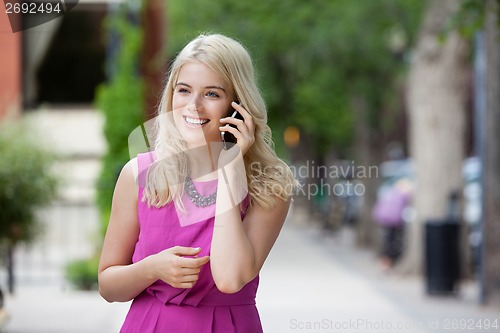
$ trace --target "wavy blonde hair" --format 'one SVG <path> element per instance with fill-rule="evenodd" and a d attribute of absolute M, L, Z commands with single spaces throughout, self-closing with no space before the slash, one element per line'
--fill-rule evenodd
<path fill-rule="evenodd" d="M 272 206 L 277 199 L 286 200 L 291 196 L 297 184 L 289 167 L 275 153 L 271 130 L 267 123 L 267 109 L 256 83 L 253 64 L 248 52 L 240 43 L 228 37 L 218 34 L 202 34 L 186 45 L 173 62 L 170 69 L 167 83 L 163 92 L 158 111 L 159 115 L 156 121 L 156 139 L 155 146 L 156 160 L 149 168 L 145 184 L 143 201 L 147 202 L 150 206 L 161 207 L 172 201 L 182 207 L 181 198 L 184 191 L 184 182 L 190 173 L 186 144 L 171 118 L 173 92 L 181 67 L 185 64 L 191 62 L 201 62 L 219 75 L 234 91 L 236 100 L 252 115 L 255 125 L 255 141 L 245 155 L 244 160 L 246 175 L 250 197 L 250 205 L 256 204 L 267 208 Z"/>

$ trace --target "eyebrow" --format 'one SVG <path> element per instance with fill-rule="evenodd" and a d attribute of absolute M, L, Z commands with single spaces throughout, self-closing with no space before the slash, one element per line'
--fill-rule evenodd
<path fill-rule="evenodd" d="M 217 89 L 221 90 L 225 92 L 225 89 L 223 87 L 214 85 L 210 85 L 212 86 L 207 86 L 203 88 L 206 89 Z M 183 82 L 179 82 L 174 86 L 178 86 L 180 85 L 185 86 L 191 88 L 193 88 L 188 84 Z"/>

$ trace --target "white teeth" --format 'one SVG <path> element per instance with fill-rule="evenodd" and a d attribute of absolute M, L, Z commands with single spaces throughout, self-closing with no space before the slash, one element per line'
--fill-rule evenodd
<path fill-rule="evenodd" d="M 204 124 L 208 122 L 208 120 L 196 119 L 195 118 L 185 117 L 186 122 L 188 122 L 190 124 L 196 125 L 200 125 Z"/>

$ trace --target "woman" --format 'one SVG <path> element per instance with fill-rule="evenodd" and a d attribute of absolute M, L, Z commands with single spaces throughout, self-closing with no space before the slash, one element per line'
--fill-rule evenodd
<path fill-rule="evenodd" d="M 275 155 L 272 145 L 271 132 L 267 124 L 266 107 L 256 86 L 252 62 L 248 53 L 241 44 L 230 38 L 215 34 L 198 36 L 181 51 L 172 65 L 160 105 L 154 153 L 141 154 L 125 165 L 117 181 L 109 224 L 103 247 L 99 270 L 99 286 L 101 295 L 109 302 L 134 300 L 122 328 L 121 332 L 262 332 L 261 325 L 255 302 L 260 270 L 280 232 L 289 208 L 291 194 L 296 184 L 289 167 Z M 221 139 L 233 133 L 236 143 L 225 147 Z M 243 119 L 228 117 L 236 109 Z"/>

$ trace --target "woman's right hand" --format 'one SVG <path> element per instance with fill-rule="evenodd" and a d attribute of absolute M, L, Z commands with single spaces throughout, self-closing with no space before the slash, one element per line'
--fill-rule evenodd
<path fill-rule="evenodd" d="M 201 248 L 184 247 L 180 246 L 175 246 L 152 256 L 154 257 L 153 264 L 153 270 L 156 277 L 175 288 L 192 288 L 198 279 L 199 274 L 202 266 L 209 262 L 209 256 L 205 256 L 199 258 L 195 256 L 201 251 Z"/>

